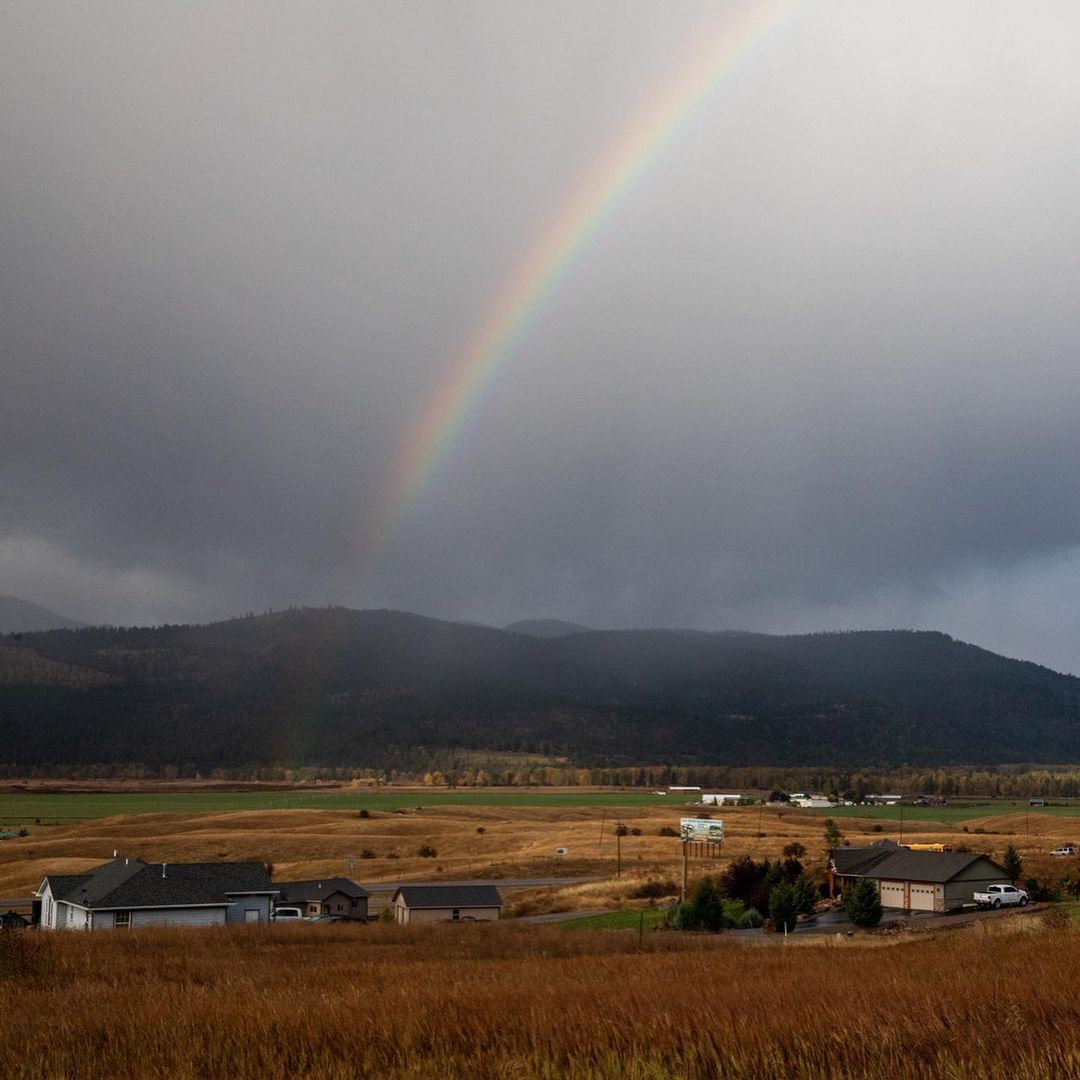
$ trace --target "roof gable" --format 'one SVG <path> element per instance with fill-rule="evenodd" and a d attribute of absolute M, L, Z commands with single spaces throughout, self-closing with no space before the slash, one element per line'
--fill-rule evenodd
<path fill-rule="evenodd" d="M 275 884 L 281 895 L 281 900 L 300 901 L 314 901 L 322 899 L 339 892 L 352 899 L 362 899 L 370 896 L 369 891 L 347 878 L 327 878 L 302 881 L 280 882 Z"/>

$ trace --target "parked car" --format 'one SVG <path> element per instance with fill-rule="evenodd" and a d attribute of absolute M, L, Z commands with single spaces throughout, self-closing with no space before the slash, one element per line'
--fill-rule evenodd
<path fill-rule="evenodd" d="M 303 912 L 300 907 L 283 906 L 275 908 L 270 917 L 272 921 L 293 922 L 299 922 L 304 920 Z"/>
<path fill-rule="evenodd" d="M 1028 893 L 1009 884 L 993 884 L 988 886 L 985 892 L 975 892 L 973 898 L 976 904 L 982 908 L 999 908 L 1003 906 L 1025 906 L 1029 901 Z"/>
<path fill-rule="evenodd" d="M 1066 845 L 1056 848 L 1049 852 L 1050 856 L 1055 857 L 1065 857 L 1074 856 L 1076 853 L 1076 848 L 1071 845 Z"/>

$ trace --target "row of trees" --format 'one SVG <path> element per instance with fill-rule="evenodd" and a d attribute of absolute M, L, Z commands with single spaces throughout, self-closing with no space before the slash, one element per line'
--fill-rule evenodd
<path fill-rule="evenodd" d="M 424 784 L 435 787 L 488 787 L 614 786 L 656 789 L 677 785 L 744 791 L 748 789 L 783 791 L 816 790 L 860 801 L 868 794 L 896 791 L 911 795 L 1068 798 L 1080 796 L 1080 769 L 1073 767 L 1033 770 L 1011 765 L 992 770 L 944 769 L 925 772 L 906 770 L 825 773 L 820 770 L 699 766 L 586 767 L 567 763 L 542 763 L 523 755 L 493 755 L 489 760 L 476 753 L 467 765 L 455 762 L 453 752 L 418 748 L 412 754 L 426 765 L 381 768 L 361 766 L 296 766 L 278 764 L 207 768 L 191 762 L 154 766 L 139 762 L 30 765 L 0 761 L 0 778 L 191 780 L 287 782 L 358 781 L 385 784 Z"/>

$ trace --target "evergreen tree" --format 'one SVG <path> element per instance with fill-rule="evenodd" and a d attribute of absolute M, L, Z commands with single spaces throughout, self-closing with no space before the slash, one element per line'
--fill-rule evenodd
<path fill-rule="evenodd" d="M 1011 882 L 1015 885 L 1021 877 L 1023 870 L 1021 857 L 1014 846 L 1010 843 L 1005 850 L 1002 864 Z"/>
<path fill-rule="evenodd" d="M 868 928 L 878 925 L 882 916 L 882 907 L 876 884 L 872 878 L 860 878 L 845 891 L 843 902 L 843 908 L 854 925 L 861 928 Z"/>
<path fill-rule="evenodd" d="M 821 894 L 811 878 L 803 873 L 792 883 L 798 914 L 808 915 L 814 912 L 821 898 Z"/>
<path fill-rule="evenodd" d="M 842 839 L 842 835 L 833 819 L 829 818 L 824 821 L 825 831 L 825 843 L 827 851 L 831 851 L 840 846 Z"/>
<path fill-rule="evenodd" d="M 795 888 L 786 881 L 782 881 L 774 886 L 769 895 L 769 916 L 772 921 L 774 929 L 778 932 L 790 931 L 794 929 L 798 912 L 798 902 Z"/>

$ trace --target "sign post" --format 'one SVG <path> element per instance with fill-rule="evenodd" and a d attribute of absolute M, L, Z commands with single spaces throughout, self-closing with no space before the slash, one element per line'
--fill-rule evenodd
<path fill-rule="evenodd" d="M 718 858 L 722 852 L 723 834 L 723 821 L 706 818 L 681 818 L 680 823 L 680 835 L 682 851 L 682 879 L 680 897 L 682 902 L 686 902 L 688 886 L 688 860 L 691 854 L 696 853 L 707 858 Z"/>

